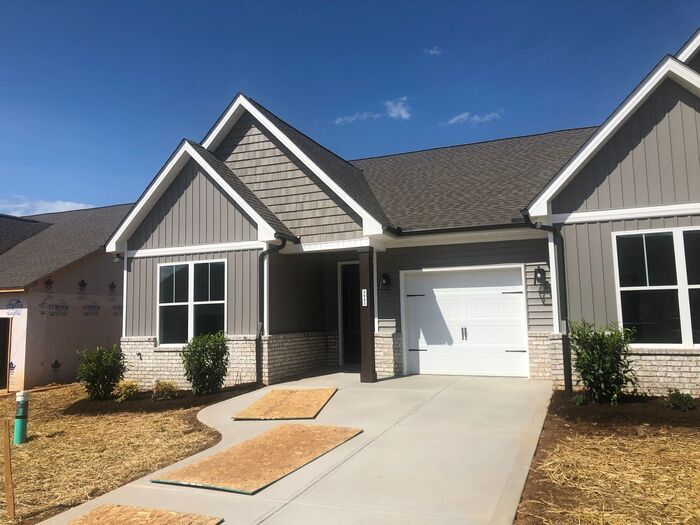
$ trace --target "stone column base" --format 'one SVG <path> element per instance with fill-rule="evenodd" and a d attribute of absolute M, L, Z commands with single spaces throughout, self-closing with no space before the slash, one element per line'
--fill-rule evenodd
<path fill-rule="evenodd" d="M 378 379 L 400 376 L 404 375 L 403 351 L 402 346 L 402 336 L 401 332 L 377 332 L 374 334 L 375 346 L 375 364 Z"/>

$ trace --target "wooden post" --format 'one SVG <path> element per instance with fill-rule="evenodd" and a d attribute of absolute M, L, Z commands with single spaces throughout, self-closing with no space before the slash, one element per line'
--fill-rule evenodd
<path fill-rule="evenodd" d="M 361 382 L 377 382 L 377 377 L 375 363 L 374 331 L 375 327 L 374 320 L 374 283 L 373 278 L 375 270 L 373 266 L 373 247 L 363 247 L 358 249 L 359 267 L 359 275 L 361 298 L 360 318 L 361 340 Z"/>
<path fill-rule="evenodd" d="M 11 448 L 10 445 L 10 427 L 8 419 L 3 419 L 3 442 L 4 464 L 4 480 L 7 510 L 7 514 L 10 519 L 15 519 L 15 505 L 14 492 L 12 478 Z"/>

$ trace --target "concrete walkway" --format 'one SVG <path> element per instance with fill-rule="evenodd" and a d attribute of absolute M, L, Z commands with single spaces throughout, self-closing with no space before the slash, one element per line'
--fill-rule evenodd
<path fill-rule="evenodd" d="M 313 423 L 363 428 L 362 434 L 255 495 L 249 496 L 202 489 L 152 484 L 154 473 L 44 522 L 53 524 L 66 523 L 100 504 L 119 503 L 200 513 L 225 518 L 225 524 L 353 524 L 504 524 L 512 522 L 542 426 L 551 392 L 551 383 L 518 379 L 439 376 L 414 376 L 361 385 L 357 373 L 331 373 L 258 390 L 203 409 L 198 416 L 202 422 L 218 430 L 224 438 L 218 445 L 169 467 L 164 472 L 200 459 L 281 423 L 272 422 L 231 421 L 231 416 L 273 388 L 289 387 L 338 386 L 339 390 Z"/>

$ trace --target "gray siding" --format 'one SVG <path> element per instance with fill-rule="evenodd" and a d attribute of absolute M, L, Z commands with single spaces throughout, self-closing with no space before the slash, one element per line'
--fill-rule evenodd
<path fill-rule="evenodd" d="M 175 179 L 139 226 L 127 243 L 130 249 L 174 247 L 203 244 L 255 240 L 257 236 L 256 225 L 230 198 L 194 161 L 190 160 Z"/>
<path fill-rule="evenodd" d="M 466 266 L 502 264 L 526 264 L 528 321 L 530 331 L 552 331 L 552 318 L 551 295 L 548 290 L 542 290 L 539 285 L 534 285 L 534 270 L 539 266 L 546 269 L 549 281 L 548 248 L 547 239 L 509 241 L 409 248 L 393 249 L 378 253 L 378 273 L 389 273 L 391 280 L 390 290 L 378 290 L 379 316 L 379 329 L 386 332 L 400 331 L 400 296 L 399 271 L 433 267 Z"/>
<path fill-rule="evenodd" d="M 258 260 L 259 250 L 243 250 L 239 251 L 175 256 L 136 258 L 128 260 L 126 320 L 126 336 L 157 336 L 156 316 L 158 275 L 157 264 L 164 263 L 219 259 L 227 259 L 227 322 L 229 334 L 255 334 L 257 330 L 258 295 Z"/>
<path fill-rule="evenodd" d="M 562 229 L 563 246 L 565 263 L 563 280 L 565 281 L 567 318 L 571 320 L 584 320 L 600 325 L 617 320 L 617 303 L 613 256 L 612 231 L 631 231 L 643 229 L 688 226 L 700 226 L 700 216 L 686 216 L 652 219 L 644 219 L 565 225 Z"/>
<path fill-rule="evenodd" d="M 305 242 L 313 242 L 336 239 L 354 238 L 362 235 L 361 220 L 351 212 L 338 199 L 334 200 L 328 195 L 333 195 L 314 176 L 303 169 L 301 164 L 265 129 L 251 115 L 245 113 L 218 148 L 216 154 L 289 228 Z"/>
<path fill-rule="evenodd" d="M 692 58 L 688 64 L 688 66 L 695 70 L 695 71 L 700 72 L 700 52 L 696 52 L 695 56 Z"/>
<path fill-rule="evenodd" d="M 645 206 L 700 202 L 700 99 L 670 79 L 663 83 L 594 157 L 552 203 L 553 213 L 563 213 Z"/>

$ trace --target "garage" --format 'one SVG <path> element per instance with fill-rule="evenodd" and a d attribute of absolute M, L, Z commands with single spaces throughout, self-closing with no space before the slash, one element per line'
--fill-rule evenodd
<path fill-rule="evenodd" d="M 404 342 L 407 355 L 409 373 L 421 374 L 483 375 L 488 376 L 529 376 L 526 301 L 524 286 L 524 270 L 521 265 L 434 269 L 403 272 L 402 302 L 403 310 Z"/>

